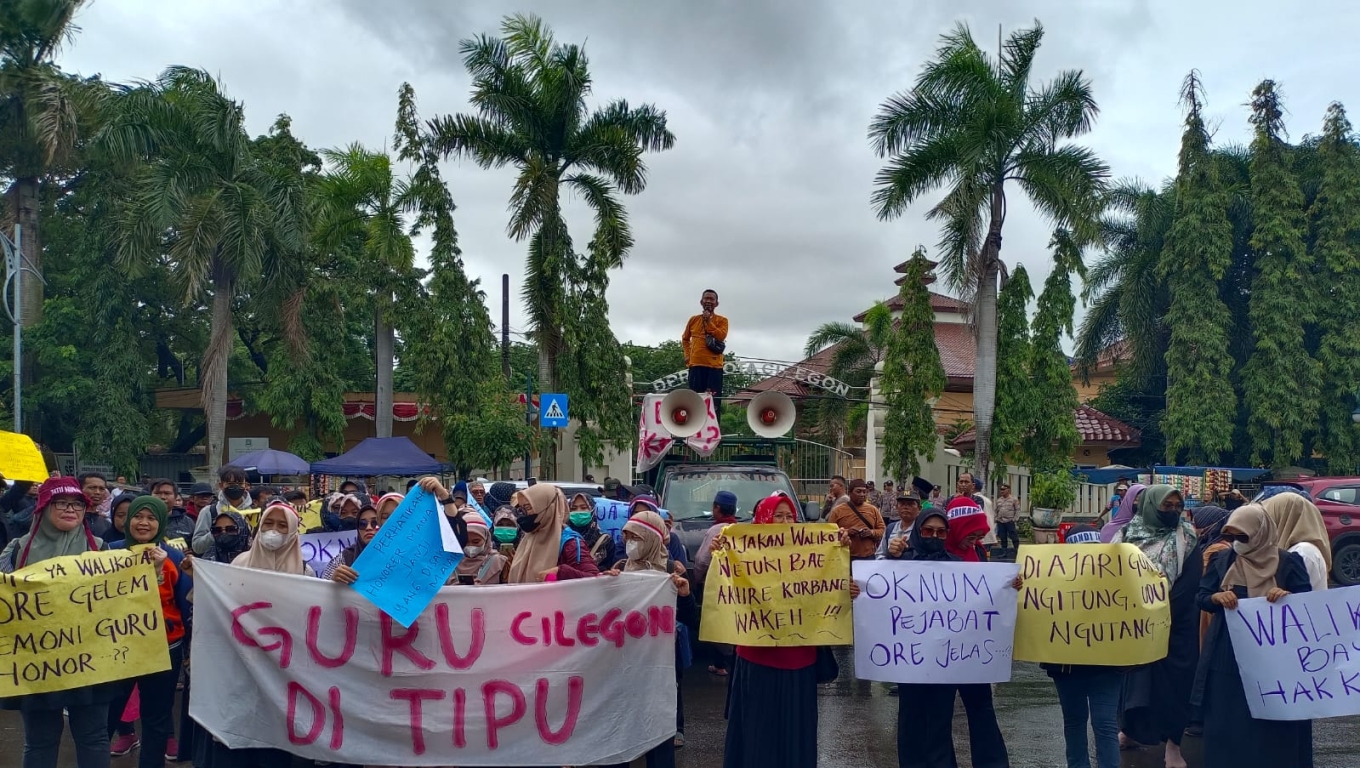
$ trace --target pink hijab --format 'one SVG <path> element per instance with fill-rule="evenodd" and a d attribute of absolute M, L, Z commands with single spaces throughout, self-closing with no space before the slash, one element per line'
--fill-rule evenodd
<path fill-rule="evenodd" d="M 1134 484 L 1129 486 L 1122 498 L 1117 513 L 1101 530 L 1100 537 L 1101 543 L 1111 543 L 1116 534 L 1130 522 L 1135 514 L 1137 497 L 1147 488 L 1142 484 Z"/>

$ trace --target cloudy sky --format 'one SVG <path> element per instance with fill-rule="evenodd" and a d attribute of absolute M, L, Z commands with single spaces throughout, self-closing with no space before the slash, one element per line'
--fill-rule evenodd
<path fill-rule="evenodd" d="M 628 200 L 637 246 L 609 292 L 616 336 L 649 344 L 677 337 L 704 287 L 717 287 L 733 328 L 728 347 L 739 356 L 799 360 L 804 340 L 818 323 L 848 318 L 894 292 L 892 268 L 920 244 L 934 248 L 938 230 L 923 219 L 927 201 L 894 222 L 878 222 L 868 205 L 878 161 L 866 140 L 866 126 L 885 97 L 909 87 L 940 35 L 962 20 L 984 41 L 1039 19 L 1047 31 L 1035 72 L 1043 80 L 1059 69 L 1082 68 L 1091 79 L 1103 114 L 1087 141 L 1119 176 L 1156 181 L 1174 172 L 1181 118 L 1176 96 L 1187 71 L 1201 70 L 1220 141 L 1248 141 L 1244 102 L 1259 79 L 1274 77 L 1284 88 L 1292 136 L 1318 131 L 1326 104 L 1339 99 L 1360 112 L 1355 76 L 1360 58 L 1354 39 L 1360 4 L 1319 0 L 1300 10 L 1265 0 L 1174 2 L 1170 0 L 689 0 L 685 2 L 418 0 L 232 0 L 97 0 L 77 18 L 81 31 L 60 61 L 69 70 L 124 81 L 151 78 L 171 63 L 200 67 L 221 78 L 228 93 L 244 103 L 252 134 L 264 132 L 277 113 L 291 114 L 295 132 L 314 147 L 390 144 L 398 86 L 412 82 L 424 117 L 467 110 L 469 82 L 457 52 L 460 39 L 497 30 L 502 15 L 518 11 L 541 14 L 562 41 L 585 43 L 598 99 L 626 98 L 664 108 L 677 141 L 673 150 L 651 157 L 647 191 Z M 512 171 L 486 171 L 466 162 L 447 168 L 466 265 L 498 302 L 501 273 L 509 273 L 517 295 L 526 247 L 504 235 Z M 1037 286 L 1048 273 L 1045 224 L 1017 204 L 1008 219 L 1003 259 L 1026 264 Z M 590 216 L 578 206 L 567 208 L 578 244 L 589 240 Z M 512 309 L 511 329 L 524 331 L 525 319 Z"/>

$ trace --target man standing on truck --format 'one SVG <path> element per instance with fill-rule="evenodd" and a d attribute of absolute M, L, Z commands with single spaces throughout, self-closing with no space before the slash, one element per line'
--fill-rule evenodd
<path fill-rule="evenodd" d="M 701 299 L 702 312 L 689 318 L 681 339 L 688 375 L 688 387 L 698 393 L 710 393 L 720 398 L 723 393 L 723 374 L 725 343 L 729 328 L 728 319 L 715 313 L 718 303 L 718 296 L 715 290 L 709 289 L 703 292 Z"/>
<path fill-rule="evenodd" d="M 857 478 L 849 482 L 849 500 L 833 508 L 828 522 L 836 524 L 840 528 L 848 531 L 850 539 L 849 547 L 852 560 L 861 560 L 874 559 L 877 548 L 885 533 L 886 528 L 884 520 L 878 509 L 867 501 L 868 497 L 867 483 Z"/>

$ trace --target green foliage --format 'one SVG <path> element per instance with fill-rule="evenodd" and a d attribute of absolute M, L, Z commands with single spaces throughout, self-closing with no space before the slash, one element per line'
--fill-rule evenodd
<path fill-rule="evenodd" d="M 1265 80 L 1254 90 L 1252 122 L 1256 128 L 1251 148 L 1251 190 L 1254 218 L 1251 247 L 1256 253 L 1257 275 L 1251 287 L 1248 316 L 1255 334 L 1255 347 L 1243 371 L 1242 383 L 1254 464 L 1267 459 L 1277 469 L 1294 464 L 1303 454 L 1303 434 L 1316 421 L 1320 368 L 1305 348 L 1305 324 L 1312 322 L 1308 275 L 1310 258 L 1305 249 L 1305 224 L 1303 195 L 1291 166 L 1287 146 L 1282 139 L 1282 109 L 1273 81 Z"/>
<path fill-rule="evenodd" d="M 937 436 L 932 406 L 934 401 L 943 391 L 946 381 L 934 335 L 934 314 L 925 280 L 931 268 L 923 249 L 918 248 L 909 261 L 900 289 L 903 311 L 896 325 L 888 334 L 880 386 L 885 406 L 883 445 L 883 470 L 887 476 L 906 480 L 920 473 L 920 454 L 933 461 Z M 881 303 L 872 312 L 877 313 Z"/>
<path fill-rule="evenodd" d="M 627 342 L 622 344 L 623 353 L 630 358 L 635 390 L 650 391 L 651 382 L 685 369 L 683 348 L 678 340 L 668 340 L 654 347 L 642 346 Z"/>
<path fill-rule="evenodd" d="M 1356 332 L 1360 316 L 1360 156 L 1344 108 L 1335 102 L 1328 108 L 1318 153 L 1322 176 L 1309 214 L 1315 239 L 1312 256 L 1317 268 L 1319 322 L 1322 334 L 1316 355 L 1322 367 L 1320 430 L 1318 446 L 1327 457 L 1329 471 L 1335 474 L 1353 474 L 1360 470 L 1360 431 L 1352 421 L 1351 412 L 1360 405 L 1360 332 Z"/>
<path fill-rule="evenodd" d="M 884 360 L 888 345 L 894 332 L 892 313 L 884 303 L 877 302 L 865 315 L 862 327 L 851 323 L 835 322 L 823 324 L 809 336 L 805 346 L 805 355 L 810 357 L 824 350 L 832 349 L 831 363 L 828 370 L 829 375 L 855 388 L 866 389 L 875 375 L 877 365 Z M 840 397 L 815 400 L 814 405 L 799 416 L 810 416 L 815 433 L 837 445 L 845 440 L 847 428 L 852 434 L 856 431 L 850 421 L 851 403 Z"/>
<path fill-rule="evenodd" d="M 1063 510 L 1068 509 L 1076 500 L 1077 481 L 1067 469 L 1053 469 L 1055 470 L 1034 472 L 1029 490 L 1029 501 L 1032 508 L 1039 508 Z"/>
<path fill-rule="evenodd" d="M 1160 262 L 1160 274 L 1170 287 L 1170 306 L 1165 319 L 1171 333 L 1166 355 L 1167 369 L 1166 407 L 1162 427 L 1166 440 L 1166 460 L 1173 465 L 1182 459 L 1191 464 L 1213 464 L 1232 447 L 1236 398 L 1230 376 L 1233 367 L 1226 330 L 1233 324 L 1227 307 L 1218 295 L 1218 284 L 1228 268 L 1232 250 L 1232 228 L 1225 213 L 1228 202 L 1209 151 L 1209 136 L 1202 118 L 1202 95 L 1197 76 L 1193 72 L 1187 79 L 1183 94 L 1187 114 L 1180 155 L 1174 218 Z"/>
<path fill-rule="evenodd" d="M 1028 302 L 1033 296 L 1027 272 L 1023 265 L 1017 265 L 1000 291 L 998 298 L 997 399 L 992 434 L 992 452 L 998 463 L 1005 463 L 1019 447 L 1021 442 L 1034 423 L 1036 389 L 1030 379 L 1029 366 L 1032 355 L 1028 317 Z"/>
<path fill-rule="evenodd" d="M 1139 447 L 1119 449 L 1117 463 L 1133 466 L 1149 466 L 1162 462 L 1165 458 L 1165 439 L 1161 431 L 1165 402 L 1164 389 L 1150 389 L 1143 383 L 1136 380 L 1136 374 L 1122 367 L 1117 373 L 1115 381 L 1102 387 L 1096 397 L 1089 402 L 1092 407 L 1141 431 L 1141 443 Z"/>
<path fill-rule="evenodd" d="M 1066 230 L 1060 230 L 1053 236 L 1054 266 L 1039 297 L 1032 327 L 1033 332 L 1030 364 L 1032 428 L 1022 438 L 1021 445 L 1030 467 L 1037 470 L 1058 470 L 1067 468 L 1080 439 L 1075 422 L 1075 411 L 1079 404 L 1068 361 L 1060 343 L 1064 333 L 1071 334 L 1075 305 L 1071 283 L 1072 273 L 1082 269 L 1080 249 Z"/>
<path fill-rule="evenodd" d="M 974 302 L 978 341 L 974 383 L 974 409 L 977 420 L 977 451 L 980 467 L 990 467 L 997 382 L 997 280 L 1001 267 L 1000 253 L 1008 183 L 1019 186 L 1033 205 L 1057 226 L 1071 229 L 1082 239 L 1093 234 L 1102 205 L 1109 170 L 1091 150 L 1065 142 L 1089 132 L 1098 111 L 1089 81 L 1080 70 L 1061 70 L 1052 81 L 1041 85 L 1030 82 L 1034 62 L 1044 31 L 1037 25 L 1011 33 L 995 59 L 983 51 L 964 24 L 942 37 L 935 59 L 926 64 L 911 91 L 895 95 L 883 104 L 868 131 L 876 152 L 888 160 L 876 177 L 872 203 L 880 219 L 899 218 L 913 203 L 945 186 L 946 192 L 925 216 L 941 224 L 940 252 L 944 275 L 960 294 Z"/>

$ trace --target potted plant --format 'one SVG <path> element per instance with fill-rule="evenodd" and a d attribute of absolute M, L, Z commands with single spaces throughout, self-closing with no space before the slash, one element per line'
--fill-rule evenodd
<path fill-rule="evenodd" d="M 1076 501 L 1076 481 L 1068 470 L 1039 471 L 1033 475 L 1029 491 L 1029 498 L 1031 509 L 1031 519 L 1035 528 L 1046 529 L 1056 529 L 1064 511 Z"/>

